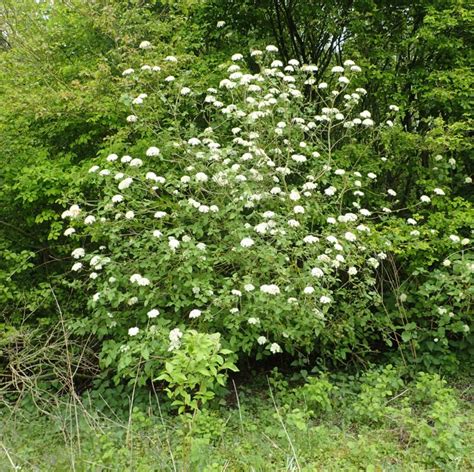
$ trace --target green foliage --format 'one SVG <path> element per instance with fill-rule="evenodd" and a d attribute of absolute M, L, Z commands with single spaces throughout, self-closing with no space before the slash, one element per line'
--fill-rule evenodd
<path fill-rule="evenodd" d="M 4 407 L 0 411 L 7 420 L 0 423 L 0 437 L 3 445 L 0 466 L 56 470 L 81 469 L 96 467 L 126 470 L 195 470 L 218 471 L 225 467 L 229 470 L 284 470 L 291 467 L 303 470 L 391 470 L 395 471 L 442 470 L 470 470 L 472 466 L 472 407 L 469 403 L 468 378 L 461 384 L 459 390 L 452 389 L 437 375 L 422 373 L 412 381 L 397 381 L 397 372 L 391 367 L 366 373 L 358 380 L 331 376 L 311 380 L 309 384 L 327 387 L 327 381 L 340 387 L 332 398 L 333 410 L 320 412 L 317 417 L 310 415 L 305 405 L 306 393 L 300 396 L 299 389 L 307 390 L 306 385 L 283 387 L 283 377 L 275 373 L 269 378 L 274 395 L 264 388 L 238 387 L 238 405 L 232 397 L 222 406 L 175 417 L 165 412 L 156 397 L 139 388 L 116 389 L 116 394 L 93 390 L 79 399 L 63 397 L 44 407 L 42 412 L 20 408 L 10 411 Z M 356 392 L 368 398 L 385 398 L 388 414 L 371 418 L 368 409 L 366 418 L 354 419 L 354 407 L 362 401 Z M 103 399 L 115 401 L 104 409 Z M 288 410 L 285 406 L 290 398 L 292 403 Z M 378 374 L 383 378 L 379 383 L 375 378 Z"/>
<path fill-rule="evenodd" d="M 389 405 L 388 400 L 396 395 L 404 384 L 397 371 L 393 366 L 389 365 L 378 371 L 370 371 L 365 374 L 361 382 L 361 390 L 357 397 L 357 399 L 354 403 L 354 413 L 360 418 L 365 421 L 372 422 L 382 421 L 387 416 L 396 411 L 396 408 Z"/>
<path fill-rule="evenodd" d="M 165 362 L 164 371 L 156 380 L 164 380 L 168 385 L 167 391 L 168 395 L 173 401 L 172 405 L 178 407 L 178 411 L 196 410 L 214 398 L 218 386 L 224 387 L 226 382 L 226 370 L 238 371 L 232 360 L 232 352 L 221 347 L 219 333 L 211 334 L 199 333 L 194 330 L 189 330 L 180 339 L 180 346 L 173 350 L 171 358 Z"/>

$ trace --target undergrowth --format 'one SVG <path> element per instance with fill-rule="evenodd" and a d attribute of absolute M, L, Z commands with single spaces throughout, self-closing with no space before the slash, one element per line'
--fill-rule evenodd
<path fill-rule="evenodd" d="M 55 471 L 102 471 L 117 470 L 150 471 L 307 471 L 321 470 L 368 471 L 472 470 L 473 414 L 469 401 L 472 397 L 468 379 L 460 379 L 452 389 L 436 374 L 420 373 L 412 379 L 405 379 L 400 371 L 389 365 L 356 375 L 340 374 L 321 375 L 293 381 L 275 368 L 268 376 L 257 377 L 252 388 L 234 381 L 228 395 L 205 409 L 177 416 L 173 414 L 169 401 L 162 402 L 163 395 L 150 389 L 99 385 L 80 396 L 55 397 L 55 403 L 27 395 L 17 405 L 5 404 L 1 410 L 3 420 L 0 427 L 0 470 Z"/>

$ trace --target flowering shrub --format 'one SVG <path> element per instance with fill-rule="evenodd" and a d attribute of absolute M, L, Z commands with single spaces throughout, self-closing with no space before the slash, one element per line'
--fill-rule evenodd
<path fill-rule="evenodd" d="M 316 67 L 291 60 L 287 65 L 276 59 L 277 47 L 269 46 L 263 51 L 250 52 L 260 69 L 258 73 L 247 72 L 242 54 L 233 54 L 218 88 L 201 89 L 191 83 L 173 55 L 165 58 L 162 65 L 145 65 L 123 71 L 123 81 L 131 100 L 132 113 L 125 119 L 130 127 L 156 137 L 137 147 L 135 156 L 112 154 L 99 159 L 88 171 L 88 193 L 61 215 L 71 223 L 64 233 L 79 243 L 72 253 L 76 287 L 90 295 L 88 316 L 71 324 L 78 332 L 92 332 L 104 339 L 101 356 L 103 366 L 116 368 L 118 377 L 135 378 L 137 364 L 143 367 L 142 381 L 162 374 L 164 363 L 182 356 L 184 333 L 219 333 L 226 352 L 244 353 L 259 358 L 286 353 L 292 355 L 316 353 L 341 361 L 350 353 L 365 353 L 393 322 L 375 309 L 382 301 L 375 277 L 393 245 L 391 233 L 378 231 L 379 226 L 396 220 L 399 233 L 409 239 L 415 237 L 417 220 L 410 215 L 395 216 L 396 192 L 377 183 L 388 159 L 371 155 L 367 145 L 383 129 L 397 128 L 396 105 L 391 106 L 385 122 L 376 125 L 369 111 L 362 109 L 365 90 L 355 85 L 360 67 L 350 60 L 332 69 L 330 77 L 319 83 L 313 78 Z M 443 197 L 444 190 L 430 187 L 419 203 L 425 205 Z M 166 106 L 169 118 L 157 118 L 156 108 Z"/>

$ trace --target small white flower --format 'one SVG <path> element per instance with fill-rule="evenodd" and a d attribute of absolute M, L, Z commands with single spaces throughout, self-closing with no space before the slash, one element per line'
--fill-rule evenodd
<path fill-rule="evenodd" d="M 78 271 L 82 269 L 83 265 L 81 262 L 78 262 L 74 263 L 71 269 L 73 271 Z"/>
<path fill-rule="evenodd" d="M 160 153 L 160 149 L 156 147 L 152 146 L 153 147 L 149 147 L 146 152 L 146 156 L 150 157 L 154 157 L 159 155 Z"/>
<path fill-rule="evenodd" d="M 71 218 L 75 218 L 79 216 L 82 210 L 80 208 L 77 204 L 73 204 L 67 211 L 63 213 L 62 217 L 64 218 L 65 217 L 67 216 Z M 64 216 L 63 217 L 64 213 L 68 213 L 67 214 L 66 216 Z"/>
<path fill-rule="evenodd" d="M 269 284 L 271 285 L 263 285 L 260 287 L 260 291 L 263 293 L 269 294 L 272 295 L 276 295 L 280 294 L 280 290 L 278 286 L 274 284 Z"/>
<path fill-rule="evenodd" d="M 134 69 L 133 68 L 129 68 L 127 69 L 122 72 L 122 76 L 126 76 L 130 75 L 134 73 Z"/>
<path fill-rule="evenodd" d="M 290 200 L 295 201 L 297 201 L 301 198 L 299 192 L 295 190 L 292 190 L 289 195 Z"/>
<path fill-rule="evenodd" d="M 437 195 L 444 196 L 445 194 L 445 192 L 440 188 L 437 188 L 433 189 L 433 192 Z"/>
<path fill-rule="evenodd" d="M 158 219 L 164 218 L 167 214 L 165 211 L 158 211 L 154 213 L 154 217 Z"/>
<path fill-rule="evenodd" d="M 290 227 L 295 227 L 295 228 L 300 226 L 300 224 L 297 220 L 293 219 L 289 219 L 291 220 L 287 220 L 289 221 L 287 222 Z"/>
<path fill-rule="evenodd" d="M 318 84 L 318 88 L 321 89 L 326 89 L 328 86 L 328 84 L 324 82 L 322 82 Z"/>
<path fill-rule="evenodd" d="M 264 336 L 260 336 L 257 338 L 257 342 L 259 345 L 263 345 L 267 343 L 267 338 Z"/>
<path fill-rule="evenodd" d="M 358 271 L 357 271 L 356 267 L 351 266 L 353 267 L 349 267 L 348 272 L 349 275 L 356 275 Z"/>
<path fill-rule="evenodd" d="M 171 330 L 169 334 L 169 339 L 172 343 L 173 342 L 179 341 L 179 340 L 183 335 L 183 334 L 179 328 L 174 328 L 176 329 Z"/>
<path fill-rule="evenodd" d="M 143 161 L 142 160 L 138 158 L 135 158 L 131 160 L 129 165 L 132 167 L 139 167 L 143 165 Z"/>
<path fill-rule="evenodd" d="M 208 180 L 208 176 L 204 173 L 202 172 L 198 172 L 195 176 L 196 181 L 199 182 L 207 182 Z"/>
<path fill-rule="evenodd" d="M 370 257 L 367 261 L 368 264 L 374 268 L 378 268 L 380 264 L 378 260 L 372 257 Z"/>
<path fill-rule="evenodd" d="M 69 227 L 71 228 L 67 228 L 64 232 L 64 236 L 69 236 L 75 233 L 76 232 L 75 228 Z"/>
<path fill-rule="evenodd" d="M 129 188 L 133 181 L 134 180 L 130 177 L 128 177 L 121 181 L 118 185 L 119 190 L 123 190 Z"/>
<path fill-rule="evenodd" d="M 431 200 L 430 197 L 426 195 L 422 195 L 420 198 L 420 201 L 424 203 L 428 203 L 432 201 Z"/>
<path fill-rule="evenodd" d="M 326 296 L 324 296 L 324 295 L 320 297 L 319 302 L 323 304 L 328 304 L 332 302 L 330 301 L 332 301 L 330 297 Z"/>
<path fill-rule="evenodd" d="M 216 25 L 217 28 L 223 28 L 225 26 L 226 22 L 221 20 L 222 21 L 218 21 Z"/>
<path fill-rule="evenodd" d="M 158 230 L 154 230 L 153 233 L 152 233 L 154 237 L 159 238 L 164 234 L 162 232 Z"/>
<path fill-rule="evenodd" d="M 342 73 L 344 72 L 344 68 L 340 66 L 334 66 L 333 68 L 332 66 L 331 72 L 334 73 Z"/>
<path fill-rule="evenodd" d="M 445 259 L 442 263 L 443 266 L 448 267 L 451 265 L 451 261 L 449 259 Z"/>
<path fill-rule="evenodd" d="M 320 278 L 324 276 L 324 272 L 320 268 L 316 267 L 311 270 L 311 275 L 315 277 Z"/>
<path fill-rule="evenodd" d="M 244 248 L 248 248 L 254 245 L 254 241 L 250 238 L 246 237 L 241 240 L 240 245 Z"/>
<path fill-rule="evenodd" d="M 457 243 L 459 243 L 461 239 L 460 238 L 459 236 L 453 234 L 449 236 L 449 238 L 452 242 Z"/>
<path fill-rule="evenodd" d="M 398 194 L 392 189 L 388 189 L 387 192 L 390 196 L 395 196 Z"/>
<path fill-rule="evenodd" d="M 278 48 L 276 46 L 272 45 L 267 45 L 265 49 L 266 49 L 267 52 L 276 52 L 274 53 L 278 52 Z"/>
<path fill-rule="evenodd" d="M 122 195 L 118 194 L 116 195 L 114 195 L 111 200 L 112 200 L 113 203 L 119 203 L 123 201 L 124 199 L 124 197 Z"/>
<path fill-rule="evenodd" d="M 137 274 L 132 274 L 129 279 L 131 283 L 138 283 L 138 282 L 142 277 L 141 275 L 136 273 Z"/>
<path fill-rule="evenodd" d="M 153 309 L 149 311 L 148 310 L 147 317 L 151 319 L 156 318 L 160 313 L 161 312 L 157 309 Z"/>
<path fill-rule="evenodd" d="M 184 96 L 189 95 L 191 93 L 191 89 L 188 87 L 184 87 L 180 90 L 180 94 Z"/>
<path fill-rule="evenodd" d="M 71 254 L 74 259 L 78 259 L 84 257 L 85 255 L 85 250 L 82 248 L 78 248 L 74 250 L 73 250 Z"/>
<path fill-rule="evenodd" d="M 135 216 L 134 211 L 130 210 L 125 213 L 125 218 L 131 220 L 129 219 L 133 219 Z"/>
<path fill-rule="evenodd" d="M 258 318 L 252 317 L 247 320 L 248 324 L 252 325 L 256 325 L 260 323 L 260 320 Z"/>
<path fill-rule="evenodd" d="M 126 121 L 129 123 L 133 123 L 137 122 L 138 118 L 136 115 L 129 115 L 128 117 L 127 115 Z"/>
<path fill-rule="evenodd" d="M 239 61 L 243 59 L 243 55 L 239 53 L 232 55 L 231 58 L 232 61 Z"/>
<path fill-rule="evenodd" d="M 330 186 L 324 190 L 324 193 L 328 196 L 332 196 L 336 193 L 337 189 L 333 186 Z"/>
<path fill-rule="evenodd" d="M 311 244 L 315 243 L 319 241 L 319 238 L 316 237 L 312 235 L 307 235 L 307 236 L 303 238 L 303 242 L 308 243 L 306 244 Z"/>
<path fill-rule="evenodd" d="M 250 284 L 245 284 L 244 286 L 244 290 L 248 292 L 254 291 L 255 287 L 254 285 L 249 283 Z"/>
<path fill-rule="evenodd" d="M 315 291 L 314 287 L 310 286 L 308 286 L 304 288 L 304 293 L 307 294 L 313 294 Z"/>
<path fill-rule="evenodd" d="M 171 239 L 170 237 L 168 244 L 170 248 L 173 252 L 180 246 L 180 242 L 176 239 L 172 237 Z"/>
<path fill-rule="evenodd" d="M 281 353 L 282 351 L 281 347 L 276 343 L 272 343 L 269 348 L 269 349 L 272 354 Z"/>
<path fill-rule="evenodd" d="M 177 58 L 174 56 L 166 56 L 164 59 L 165 62 L 171 62 L 175 63 L 177 62 Z"/>
<path fill-rule="evenodd" d="M 377 178 L 377 175 L 371 172 L 367 174 L 368 177 L 373 180 Z"/>
<path fill-rule="evenodd" d="M 412 225 L 417 225 L 417 221 L 416 220 L 412 218 L 409 218 L 405 221 L 407 221 L 407 224 Z"/>
<path fill-rule="evenodd" d="M 146 41 L 143 41 L 139 44 L 139 48 L 142 49 L 150 49 L 152 46 L 150 42 L 145 40 Z"/>
<path fill-rule="evenodd" d="M 260 234 L 264 234 L 267 233 L 268 229 L 268 223 L 264 222 L 257 224 L 254 228 L 255 231 Z"/>
<path fill-rule="evenodd" d="M 131 327 L 130 329 L 129 327 L 128 334 L 130 336 L 136 336 L 139 332 L 139 328 L 137 327 Z"/>
<path fill-rule="evenodd" d="M 305 212 L 304 207 L 303 207 L 299 205 L 298 205 L 294 207 L 293 210 L 295 214 L 304 214 Z"/>
<path fill-rule="evenodd" d="M 355 240 L 357 239 L 356 235 L 351 232 L 346 232 L 344 236 L 346 240 L 347 240 L 351 242 L 357 241 Z"/>
<path fill-rule="evenodd" d="M 197 309 L 194 309 L 190 312 L 189 317 L 190 318 L 192 319 L 200 317 L 202 314 L 201 310 Z"/>

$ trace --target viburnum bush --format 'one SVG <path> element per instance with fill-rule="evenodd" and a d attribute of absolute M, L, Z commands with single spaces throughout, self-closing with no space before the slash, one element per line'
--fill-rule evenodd
<path fill-rule="evenodd" d="M 70 323 L 77 332 L 92 333 L 102 339 L 101 360 L 103 367 L 113 367 L 118 377 L 137 378 L 137 365 L 141 365 L 140 380 L 154 379 L 163 374 L 165 363 L 177 358 L 188 332 L 218 339 L 216 369 L 244 354 L 257 359 L 286 353 L 292 356 L 319 354 L 341 362 L 351 353 L 362 356 L 393 324 L 389 315 L 381 315 L 382 296 L 377 283 L 377 273 L 393 246 L 391 234 L 377 229 L 396 218 L 399 240 L 417 237 L 416 220 L 395 209 L 396 193 L 379 181 L 388 157 L 374 156 L 370 146 L 381 131 L 397 127 L 397 106 L 392 105 L 379 125 L 362 106 L 366 90 L 356 86 L 359 68 L 351 59 L 333 68 L 325 83 L 314 81 L 315 67 L 292 60 L 286 65 L 277 59 L 277 47 L 267 46 L 265 51 L 252 50 L 246 62 L 241 54 L 234 54 L 218 87 L 206 89 L 191 79 L 175 57 L 167 56 L 161 66 L 141 65 L 123 71 L 124 97 L 130 97 L 131 113 L 126 119 L 128 127 L 151 136 L 133 156 L 117 154 L 118 150 L 98 159 L 87 175 L 87 192 L 61 216 L 71 224 L 64 233 L 78 243 L 72 254 L 73 286 L 89 295 L 88 314 Z M 442 188 L 428 188 L 419 205 L 445 198 Z M 149 42 L 141 43 L 141 49 L 152 48 Z"/>

